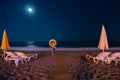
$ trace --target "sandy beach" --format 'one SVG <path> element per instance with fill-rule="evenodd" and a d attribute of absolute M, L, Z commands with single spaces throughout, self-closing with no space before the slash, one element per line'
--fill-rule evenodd
<path fill-rule="evenodd" d="M 21 62 L 17 68 L 13 62 L 12 63 L 10 67 L 6 61 L 5 63 L 1 57 L 0 58 L 0 80 L 119 80 L 120 78 L 120 64 L 119 62 L 117 66 L 114 65 L 114 62 L 113 62 L 110 64 L 101 65 L 101 62 L 97 63 L 99 64 L 94 64 L 92 60 L 87 60 L 85 57 L 86 53 L 87 54 L 94 56 L 97 55 L 100 51 L 101 50 L 96 50 L 96 48 L 92 49 L 91 50 L 87 48 L 86 50 L 81 49 L 81 51 L 79 50 L 74 49 L 72 50 L 67 50 L 60 48 L 56 50 L 55 55 L 56 56 L 51 56 L 51 51 L 50 49 L 45 51 L 46 50 L 34 51 L 25 51 L 26 54 L 33 54 L 37 53 L 38 54 L 38 58 L 37 59 L 33 59 L 28 63 L 24 62 L 23 65 Z M 108 51 L 114 52 L 117 51 L 115 52 L 119 51 L 119 48 L 113 48 Z M 2 50 L 0 53 L 1 54 L 2 54 Z M 11 48 L 10 50 L 12 50 Z M 18 51 L 20 51 L 19 49 Z"/>

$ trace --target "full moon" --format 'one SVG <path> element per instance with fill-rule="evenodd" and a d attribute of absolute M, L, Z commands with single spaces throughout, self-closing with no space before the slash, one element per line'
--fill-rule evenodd
<path fill-rule="evenodd" d="M 33 12 L 32 8 L 28 8 L 28 10 L 29 12 Z"/>
<path fill-rule="evenodd" d="M 25 8 L 25 13 L 27 13 L 27 14 L 32 16 L 33 15 L 34 15 L 36 10 L 34 6 L 26 4 L 24 10 Z"/>

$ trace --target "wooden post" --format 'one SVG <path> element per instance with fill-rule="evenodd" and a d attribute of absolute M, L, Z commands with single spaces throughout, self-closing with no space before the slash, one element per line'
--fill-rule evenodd
<path fill-rule="evenodd" d="M 55 47 L 52 47 L 52 56 L 56 55 L 55 54 Z"/>

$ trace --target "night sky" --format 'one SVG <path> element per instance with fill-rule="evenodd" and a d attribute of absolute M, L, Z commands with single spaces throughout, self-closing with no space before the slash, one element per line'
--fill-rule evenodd
<path fill-rule="evenodd" d="M 0 3 L 0 36 L 2 37 L 3 30 L 5 29 L 7 33 L 10 42 L 11 41 L 47 41 L 51 39 L 52 38 L 54 38 L 59 41 L 90 41 L 99 40 L 101 30 L 103 23 L 105 26 L 108 38 L 108 40 L 119 41 L 120 41 L 120 1 L 118 0 L 1 0 Z M 29 12 L 28 9 L 29 7 L 32 8 L 33 12 Z"/>

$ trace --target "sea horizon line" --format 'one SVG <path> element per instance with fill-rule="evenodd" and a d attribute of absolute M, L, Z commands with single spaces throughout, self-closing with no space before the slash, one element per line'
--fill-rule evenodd
<path fill-rule="evenodd" d="M 102 50 L 96 47 L 56 47 L 56 51 L 102 51 Z M 7 50 L 10 51 L 50 51 L 53 49 L 49 47 L 11 47 Z M 104 51 L 111 51 L 109 50 L 116 51 L 120 51 L 120 47 L 108 47 L 110 48 Z M 1 48 L 1 50 L 2 50 L 2 49 Z"/>

